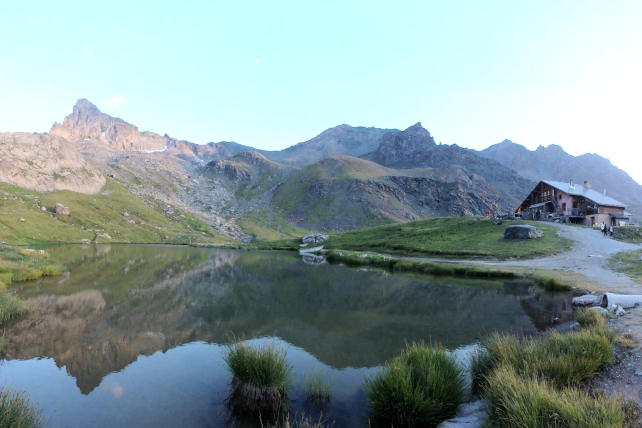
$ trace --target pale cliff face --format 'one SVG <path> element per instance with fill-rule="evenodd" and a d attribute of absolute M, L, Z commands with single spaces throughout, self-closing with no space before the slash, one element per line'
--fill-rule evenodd
<path fill-rule="evenodd" d="M 72 113 L 65 118 L 62 124 L 55 123 L 52 127 L 50 133 L 72 142 L 97 142 L 105 144 L 110 148 L 117 151 L 159 151 L 167 148 L 169 138 L 150 132 L 140 132 L 137 127 L 126 122 L 119 118 L 115 118 L 103 113 L 94 105 L 86 99 L 79 99 L 73 109 Z"/>
<path fill-rule="evenodd" d="M 73 144 L 60 137 L 47 134 L 17 133 L 0 133 L 0 181 L 26 188 L 41 191 L 70 190 L 82 193 L 97 193 L 105 183 L 105 177 L 79 154 Z"/>

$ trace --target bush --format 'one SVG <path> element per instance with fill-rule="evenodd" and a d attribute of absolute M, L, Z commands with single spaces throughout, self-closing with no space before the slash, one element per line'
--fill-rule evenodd
<path fill-rule="evenodd" d="M 522 373 L 546 378 L 558 386 L 578 385 L 581 381 L 593 375 L 601 367 L 613 361 L 613 351 L 611 346 L 612 334 L 603 327 L 593 327 L 565 334 L 561 334 L 554 332 L 543 338 L 520 338 L 497 334 L 492 335 L 485 343 L 488 353 L 487 360 L 478 363 L 478 378 L 485 374 L 480 370 L 485 370 L 487 374 L 491 369 L 501 365 L 507 365 Z"/>
<path fill-rule="evenodd" d="M 625 416 L 622 405 L 618 399 L 603 397 L 596 399 L 581 391 L 573 388 L 561 390 L 557 390 L 547 381 L 537 376 L 533 377 L 517 374 L 515 369 L 506 365 L 500 365 L 487 378 L 486 394 L 490 404 L 490 423 L 494 426 L 519 427 L 525 428 L 554 427 L 623 427 Z"/>
<path fill-rule="evenodd" d="M 371 410 L 376 422 L 387 427 L 435 426 L 440 422 L 454 415 L 464 393 L 464 382 L 462 373 L 452 357 L 442 349 L 430 347 L 420 344 L 409 345 L 397 358 L 387 364 L 379 374 L 367 381 L 366 388 Z"/>
<path fill-rule="evenodd" d="M 0 428 L 27 428 L 38 427 L 42 425 L 41 416 L 39 412 L 25 395 L 21 393 L 15 393 L 3 388 L 0 392 Z"/>

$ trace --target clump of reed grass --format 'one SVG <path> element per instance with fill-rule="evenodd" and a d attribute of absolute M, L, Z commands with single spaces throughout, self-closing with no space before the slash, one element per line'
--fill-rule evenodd
<path fill-rule="evenodd" d="M 307 399 L 317 404 L 322 404 L 330 401 L 330 384 L 324 377 L 323 373 L 318 371 L 308 375 L 304 375 L 305 385 L 304 383 L 305 392 Z"/>
<path fill-rule="evenodd" d="M 605 326 L 606 324 L 606 317 L 601 313 L 595 310 L 589 309 L 580 309 L 575 312 L 574 317 L 577 322 L 584 328 L 588 327 Z"/>
<path fill-rule="evenodd" d="M 482 357 L 473 367 L 478 372 L 473 374 L 478 382 L 494 368 L 503 365 L 511 367 L 526 375 L 544 377 L 557 386 L 575 386 L 595 373 L 601 367 L 613 361 L 613 351 L 611 345 L 613 334 L 603 327 L 596 326 L 565 334 L 561 334 L 554 332 L 542 338 L 520 338 L 513 336 L 497 334 L 492 335 L 485 343 L 487 355 Z"/>
<path fill-rule="evenodd" d="M 23 313 L 24 309 L 21 301 L 16 297 L 11 295 L 4 291 L 0 291 L 0 326 L 6 322 L 16 318 Z"/>
<path fill-rule="evenodd" d="M 42 421 L 40 412 L 24 393 L 18 393 L 5 389 L 0 389 L 0 428 L 33 428 L 42 426 Z"/>
<path fill-rule="evenodd" d="M 490 403 L 490 426 L 531 428 L 548 427 L 622 427 L 625 421 L 625 415 L 621 401 L 614 398 L 605 397 L 593 398 L 586 393 L 574 388 L 557 389 L 547 380 L 541 377 L 518 374 L 515 368 L 507 365 L 500 365 L 487 378 L 486 395 Z"/>
<path fill-rule="evenodd" d="M 292 367 L 286 362 L 286 351 L 279 348 L 274 345 L 266 345 L 255 347 L 238 342 L 228 346 L 227 352 L 224 359 L 233 375 L 233 390 L 229 400 L 235 407 L 249 411 L 265 411 L 272 412 L 278 410 L 287 399 L 287 390 L 290 380 Z"/>
<path fill-rule="evenodd" d="M 386 365 L 380 373 L 367 381 L 366 390 L 370 403 L 370 408 L 376 423 L 388 427 L 436 426 L 440 422 L 454 415 L 464 393 L 464 382 L 461 370 L 455 362 L 453 357 L 440 348 L 427 346 L 421 343 L 410 345 L 397 357 Z"/>
<path fill-rule="evenodd" d="M 334 426 L 334 422 L 327 421 L 323 418 L 323 414 L 320 414 L 318 419 L 315 419 L 302 413 L 300 415 L 293 417 L 288 412 L 283 419 L 274 423 L 265 425 L 265 428 L 330 428 Z M 264 426 L 261 422 L 262 428 Z"/>

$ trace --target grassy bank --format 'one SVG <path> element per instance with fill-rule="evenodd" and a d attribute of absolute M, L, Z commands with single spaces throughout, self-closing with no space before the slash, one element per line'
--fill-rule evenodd
<path fill-rule="evenodd" d="M 44 276 L 54 276 L 62 273 L 63 267 L 59 264 L 51 260 L 45 251 L 2 245 L 0 245 L 0 288 L 4 288 L 13 282 L 37 279 Z"/>
<path fill-rule="evenodd" d="M 42 417 L 39 411 L 33 404 L 25 394 L 13 392 L 6 389 L 0 389 L 0 428 L 35 428 L 43 425 Z"/>
<path fill-rule="evenodd" d="M 543 238 L 526 240 L 505 240 L 503 234 L 507 225 L 523 224 L 527 222 L 505 222 L 501 225 L 495 225 L 491 219 L 476 217 L 452 217 L 426 220 L 408 223 L 389 225 L 332 235 L 324 248 L 364 251 L 375 251 L 394 254 L 423 256 L 496 258 L 501 260 L 513 257 L 526 258 L 542 256 L 559 252 L 570 248 L 570 241 L 558 236 L 557 230 L 552 226 L 539 223 L 535 225 L 544 232 Z"/>
<path fill-rule="evenodd" d="M 636 251 L 629 251 L 617 253 L 609 259 L 608 264 L 610 269 L 623 273 L 642 283 L 642 250 L 638 250 Z"/>
<path fill-rule="evenodd" d="M 352 267 L 369 266 L 386 269 L 396 272 L 406 272 L 424 274 L 436 276 L 448 276 L 470 278 L 523 278 L 533 281 L 542 288 L 551 291 L 568 291 L 572 289 L 571 285 L 556 279 L 538 276 L 533 276 L 529 273 L 506 269 L 488 268 L 472 264 L 439 262 L 396 257 L 372 253 L 337 250 L 323 250 L 324 255 L 329 263 L 341 263 Z"/>
<path fill-rule="evenodd" d="M 0 182 L 0 241 L 16 244 L 29 244 L 41 242 L 80 242 L 85 239 L 102 242 L 185 243 L 196 242 L 223 243 L 229 241 L 193 215 L 151 199 L 143 200 L 130 193 L 124 186 L 110 180 L 98 194 L 89 195 L 68 191 L 59 191 L 44 193 L 27 190 Z M 69 208 L 69 215 L 55 214 L 55 207 L 58 202 Z"/>

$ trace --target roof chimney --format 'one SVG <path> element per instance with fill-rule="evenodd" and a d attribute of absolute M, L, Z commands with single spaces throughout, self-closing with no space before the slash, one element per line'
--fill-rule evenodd
<path fill-rule="evenodd" d="M 591 189 L 591 186 L 589 181 L 587 180 L 585 180 L 584 183 L 584 187 L 587 189 Z"/>
<path fill-rule="evenodd" d="M 574 184 L 572 179 L 570 179 L 569 182 L 570 188 L 572 189 L 574 188 Z"/>

